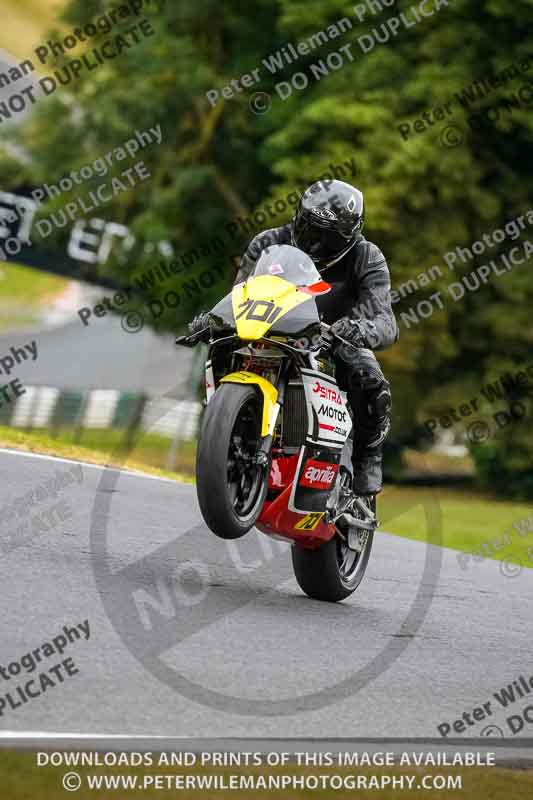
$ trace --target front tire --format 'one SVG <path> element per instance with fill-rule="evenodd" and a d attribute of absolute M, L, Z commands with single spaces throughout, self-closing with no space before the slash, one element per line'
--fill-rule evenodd
<path fill-rule="evenodd" d="M 374 531 L 369 531 L 365 545 L 360 553 L 349 549 L 337 534 L 330 540 L 316 549 L 305 549 L 297 544 L 292 547 L 292 560 L 295 576 L 300 587 L 310 598 L 328 602 L 337 602 L 343 600 L 352 594 L 359 586 L 364 576 L 370 556 L 373 540 Z M 375 513 L 375 504 L 373 500 L 372 509 Z"/>
<path fill-rule="evenodd" d="M 197 448 L 196 471 L 197 494 L 202 516 L 213 533 L 222 539 L 234 539 L 242 537 L 253 527 L 262 510 L 268 486 L 267 471 L 253 462 L 261 443 L 262 404 L 257 391 L 253 386 L 226 383 L 221 384 L 206 408 L 203 419 Z"/>

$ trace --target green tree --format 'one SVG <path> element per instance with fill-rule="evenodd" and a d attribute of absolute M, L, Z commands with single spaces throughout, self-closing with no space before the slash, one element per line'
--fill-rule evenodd
<path fill-rule="evenodd" d="M 532 2 L 456 0 L 411 28 L 402 28 L 385 44 L 376 43 L 372 51 L 364 55 L 357 40 L 364 35 L 385 37 L 379 26 L 402 9 L 411 22 L 408 2 L 399 2 L 374 16 L 368 12 L 362 23 L 353 17 L 353 4 L 284 0 L 282 24 L 291 40 L 301 39 L 345 14 L 354 21 L 354 29 L 341 42 L 352 42 L 353 63 L 311 82 L 307 90 L 273 106 L 274 131 L 264 139 L 263 151 L 272 161 L 274 170 L 289 182 L 323 160 L 342 160 L 353 153 L 358 165 L 358 185 L 364 190 L 367 204 L 367 236 L 380 244 L 388 259 L 396 288 L 436 264 L 443 273 L 395 306 L 401 329 L 401 342 L 381 357 L 394 384 L 396 401 L 396 433 L 407 439 L 417 431 L 416 425 L 428 412 L 466 400 L 477 393 L 486 381 L 508 369 L 517 371 L 530 357 L 533 332 L 528 322 L 533 293 L 530 263 L 524 265 L 453 302 L 446 287 L 511 247 L 509 239 L 486 256 L 448 270 L 442 256 L 458 246 L 465 247 L 529 209 L 533 186 L 530 160 L 533 120 L 526 93 L 520 108 L 508 113 L 504 102 L 522 86 L 529 85 L 533 67 L 528 31 L 533 21 Z M 485 448 L 472 448 L 482 474 L 496 490 L 530 492 L 533 433 L 530 425 L 515 426 L 499 433 Z M 479 79 L 498 73 L 513 64 L 518 66 L 516 77 L 490 92 L 466 112 L 454 95 Z M 398 126 L 450 101 L 452 114 L 439 124 L 426 124 L 426 131 L 403 138 Z M 401 315 L 440 290 L 443 309 L 434 301 L 434 314 L 408 326 Z M 469 120 L 472 111 L 478 114 L 489 108 L 501 109 L 492 124 L 480 117 Z M 446 146 L 446 128 L 453 124 L 451 135 L 463 140 L 455 147 Z M 339 51 L 337 39 L 324 50 Z"/>

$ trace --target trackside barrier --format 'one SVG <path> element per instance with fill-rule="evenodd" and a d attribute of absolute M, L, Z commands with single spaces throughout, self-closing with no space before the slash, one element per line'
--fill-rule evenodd
<path fill-rule="evenodd" d="M 192 400 L 178 400 L 170 398 L 151 398 L 144 394 L 99 389 L 84 391 L 73 391 L 61 390 L 51 387 L 38 387 L 26 386 L 26 392 L 11 403 L 0 407 L 0 425 L 21 429 L 48 429 L 51 435 L 56 437 L 64 427 L 74 431 L 74 442 L 82 443 L 84 431 L 93 430 L 121 430 L 125 433 L 121 441 L 126 446 L 134 446 L 136 438 L 145 433 L 157 434 L 169 440 L 168 452 L 161 465 L 172 470 L 175 466 L 180 444 L 195 441 L 202 407 L 199 402 Z"/>

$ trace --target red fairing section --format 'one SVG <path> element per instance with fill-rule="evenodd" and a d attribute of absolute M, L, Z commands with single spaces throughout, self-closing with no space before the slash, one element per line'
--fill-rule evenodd
<path fill-rule="evenodd" d="M 332 289 L 331 285 L 324 281 L 320 281 L 316 283 L 309 286 L 302 287 L 298 287 L 300 291 L 312 295 L 319 295 L 327 293 Z"/>
<path fill-rule="evenodd" d="M 326 462 L 309 459 L 306 464 L 299 482 L 300 486 L 306 487 L 319 490 L 331 490 L 338 471 L 338 465 Z"/>
<path fill-rule="evenodd" d="M 298 514 L 288 510 L 288 504 L 291 492 L 292 484 L 286 487 L 272 502 L 266 502 L 256 526 L 259 530 L 266 534 L 276 534 L 295 541 L 306 547 L 315 548 L 332 538 L 335 532 L 335 526 L 321 521 L 311 530 L 294 529 L 296 525 L 302 521 L 306 515 Z"/>
<path fill-rule="evenodd" d="M 294 478 L 295 473 L 298 461 L 298 454 L 294 455 L 276 458 L 273 458 L 269 477 L 269 482 L 268 486 L 269 490 L 280 490 L 285 488 L 291 484 Z"/>

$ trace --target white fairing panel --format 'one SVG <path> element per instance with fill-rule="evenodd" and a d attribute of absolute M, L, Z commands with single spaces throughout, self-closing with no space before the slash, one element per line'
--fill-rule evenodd
<path fill-rule="evenodd" d="M 205 365 L 205 383 L 206 399 L 208 403 L 215 392 L 215 386 L 214 375 L 211 361 L 207 361 Z"/>
<path fill-rule="evenodd" d="M 302 370 L 302 378 L 305 390 L 308 418 L 307 443 L 324 445 L 330 448 L 342 448 L 352 428 L 352 421 L 346 403 L 346 392 L 341 392 L 334 378 L 319 372 L 310 370 Z"/>

